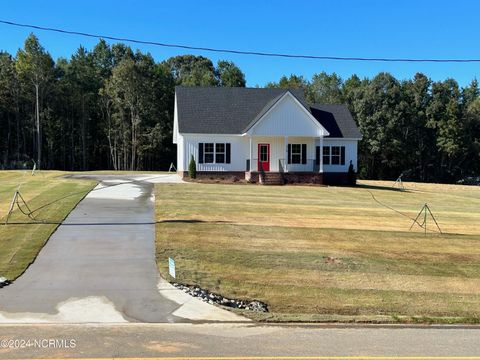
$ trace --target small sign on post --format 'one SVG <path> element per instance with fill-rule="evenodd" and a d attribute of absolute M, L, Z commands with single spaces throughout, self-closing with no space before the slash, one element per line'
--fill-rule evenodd
<path fill-rule="evenodd" d="M 170 277 L 171 275 L 174 279 L 176 277 L 175 268 L 175 261 L 171 258 L 167 259 L 169 260 L 169 271 Z"/>

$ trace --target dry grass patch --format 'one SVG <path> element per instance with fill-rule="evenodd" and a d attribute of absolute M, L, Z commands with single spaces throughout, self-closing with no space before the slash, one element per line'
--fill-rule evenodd
<path fill-rule="evenodd" d="M 275 320 L 290 319 L 314 320 L 325 314 L 378 318 L 384 316 L 404 320 L 411 317 L 457 319 L 464 322 L 476 322 L 480 315 L 480 187 L 407 183 L 408 192 L 392 191 L 385 182 L 363 182 L 357 188 L 296 186 L 277 187 L 193 184 L 156 184 L 157 214 L 157 255 L 160 271 L 167 277 L 167 257 L 174 257 L 177 265 L 177 280 L 185 283 L 196 284 L 227 296 L 262 300 L 269 304 L 271 312 L 268 317 Z M 374 202 L 371 193 L 379 200 L 414 218 L 425 202 L 429 204 L 445 234 L 430 233 L 425 237 L 421 228 L 408 231 L 412 221 Z"/>

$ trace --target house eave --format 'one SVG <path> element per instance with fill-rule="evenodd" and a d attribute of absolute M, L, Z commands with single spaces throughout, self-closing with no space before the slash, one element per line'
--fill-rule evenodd
<path fill-rule="evenodd" d="M 326 137 L 323 139 L 328 140 L 347 140 L 351 141 L 353 140 L 358 141 L 362 140 L 362 137 Z"/>

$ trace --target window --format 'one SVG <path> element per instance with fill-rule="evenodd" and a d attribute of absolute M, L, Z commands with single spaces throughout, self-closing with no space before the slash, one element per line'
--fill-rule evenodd
<path fill-rule="evenodd" d="M 288 156 L 287 161 L 288 159 L 288 164 L 306 164 L 307 162 L 307 144 L 288 144 Z"/>
<path fill-rule="evenodd" d="M 324 146 L 323 149 L 323 164 L 326 165 L 330 165 L 330 147 L 328 146 Z"/>
<path fill-rule="evenodd" d="M 199 143 L 198 154 L 199 163 L 225 163 L 230 164 L 231 160 L 231 143 Z"/>
<path fill-rule="evenodd" d="M 340 163 L 340 156 L 341 158 L 340 150 L 340 146 L 332 146 L 331 149 L 331 164 L 334 165 L 339 165 Z"/>
<path fill-rule="evenodd" d="M 223 143 L 216 143 L 216 148 L 215 153 L 216 151 L 215 158 L 215 162 L 218 163 L 225 163 L 225 144 Z"/>
<path fill-rule="evenodd" d="M 269 161 L 268 146 L 269 145 L 260 145 L 260 161 L 263 162 L 267 162 Z"/>
<path fill-rule="evenodd" d="M 300 164 L 301 162 L 302 157 L 301 148 L 301 144 L 292 144 L 291 147 L 291 163 L 294 164 Z"/>
<path fill-rule="evenodd" d="M 204 146 L 204 162 L 207 163 L 213 163 L 214 161 L 214 143 L 205 143 Z"/>
<path fill-rule="evenodd" d="M 345 146 L 324 146 L 323 149 L 323 164 L 326 165 L 345 165 Z"/>

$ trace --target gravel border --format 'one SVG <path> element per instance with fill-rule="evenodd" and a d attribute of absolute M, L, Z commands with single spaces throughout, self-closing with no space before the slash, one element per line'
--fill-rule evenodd
<path fill-rule="evenodd" d="M 262 312 L 268 312 L 268 305 L 265 303 L 258 300 L 251 300 L 253 301 L 245 300 L 229 299 L 217 294 L 208 291 L 197 286 L 191 285 L 187 285 L 176 283 L 172 283 L 172 285 L 190 295 L 210 304 L 216 304 L 228 307 L 253 311 Z"/>

